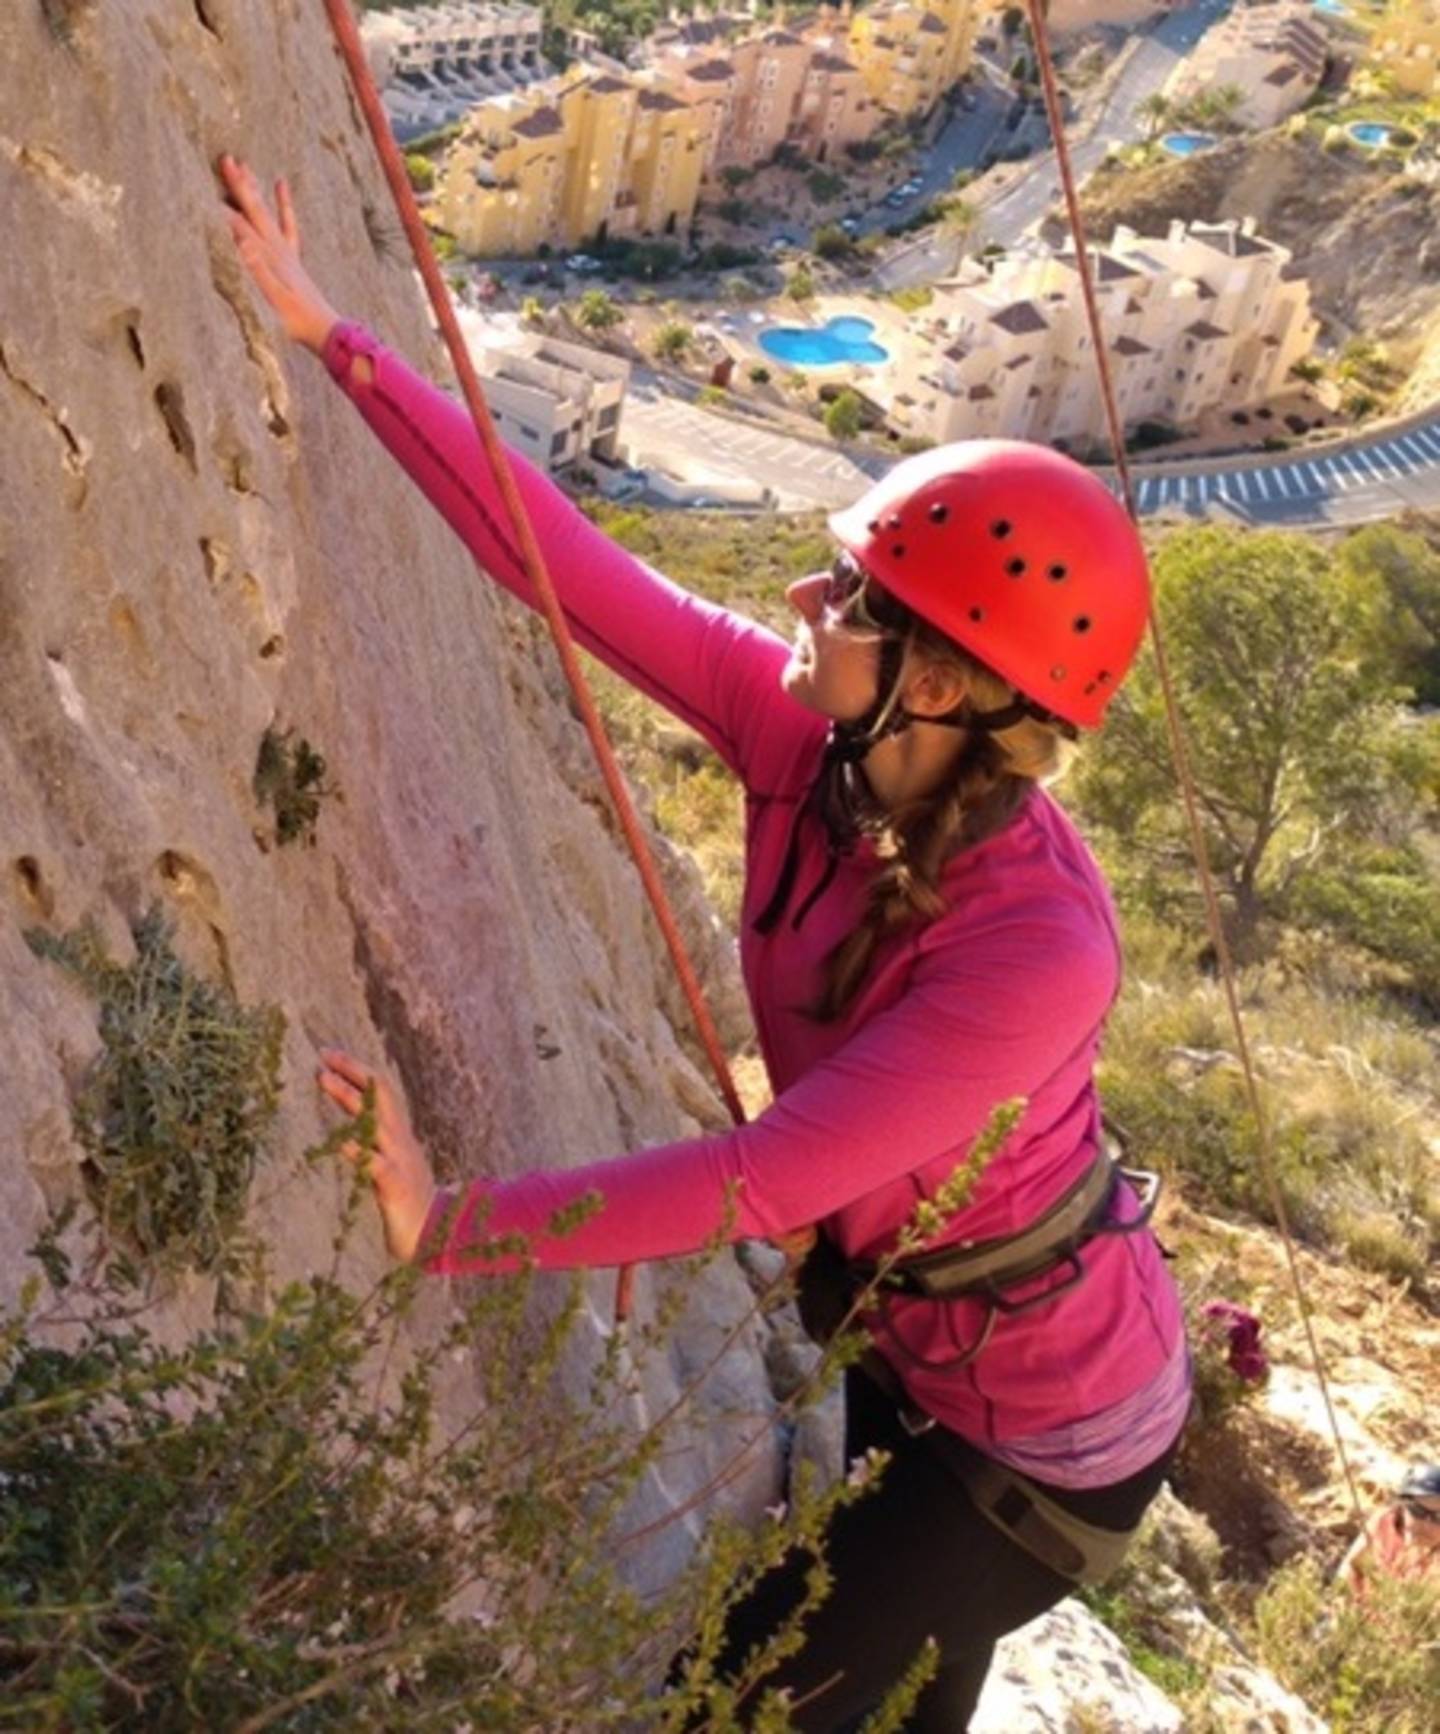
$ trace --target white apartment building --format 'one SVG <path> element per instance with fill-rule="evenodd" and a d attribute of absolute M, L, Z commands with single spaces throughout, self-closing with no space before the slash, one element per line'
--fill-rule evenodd
<path fill-rule="evenodd" d="M 1241 125 L 1255 130 L 1274 126 L 1300 107 L 1316 90 L 1324 77 L 1329 41 L 1310 0 L 1242 0 L 1201 38 L 1189 56 L 1180 62 L 1164 87 L 1166 97 L 1181 104 L 1204 92 L 1231 85 L 1243 94 L 1233 118 Z"/>
<path fill-rule="evenodd" d="M 608 463 L 617 463 L 620 419 L 631 367 L 625 360 L 543 334 L 517 330 L 511 321 L 489 322 L 468 314 L 462 320 L 466 340 L 498 428 L 507 443 L 544 470 L 559 471 L 590 456 Z"/>
<path fill-rule="evenodd" d="M 1091 258 L 1120 416 L 1128 430 L 1149 419 L 1186 427 L 1212 409 L 1257 406 L 1284 389 L 1293 365 L 1309 353 L 1317 332 L 1306 281 L 1286 275 L 1290 251 L 1255 234 L 1253 221 L 1210 224 L 1176 220 L 1163 238 L 1146 238 L 1123 226 Z M 939 442 L 977 436 L 1029 438 L 1082 448 L 1105 437 L 1103 406 L 1075 257 L 1069 246 L 1057 252 L 1041 248 L 1001 261 L 991 275 L 972 260 L 937 295 L 897 350 L 877 390 L 895 430 Z"/>
<path fill-rule="evenodd" d="M 498 3 L 494 0 L 445 0 L 441 3 L 367 13 L 360 25 L 370 67 L 396 135 L 401 141 L 455 122 L 482 100 L 521 88 L 553 72 L 541 54 L 541 12 L 538 6 Z"/>

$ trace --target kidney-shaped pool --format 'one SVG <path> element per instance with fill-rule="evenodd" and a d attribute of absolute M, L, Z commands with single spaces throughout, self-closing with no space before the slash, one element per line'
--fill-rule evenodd
<path fill-rule="evenodd" d="M 874 322 L 856 315 L 831 318 L 823 327 L 767 327 L 758 334 L 757 341 L 766 354 L 790 366 L 826 366 L 847 363 L 881 363 L 888 360 L 888 350 L 873 340 Z"/>

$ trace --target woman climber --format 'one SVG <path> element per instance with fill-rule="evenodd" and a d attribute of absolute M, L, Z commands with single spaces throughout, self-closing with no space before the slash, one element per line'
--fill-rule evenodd
<path fill-rule="evenodd" d="M 874 1350 L 847 1381 L 847 1454 L 881 1445 L 893 1455 L 878 1491 L 839 1514 L 828 1541 L 835 1589 L 808 1623 L 806 1644 L 769 1682 L 792 1688 L 802 1729 L 840 1729 L 878 1699 L 933 1634 L 941 1660 L 910 1727 L 951 1734 L 967 1725 L 998 1640 L 1113 1563 L 1164 1479 L 1188 1406 L 1189 1366 L 1178 1299 L 1136 1193 L 1107 1155 L 1092 1070 L 1121 969 L 1114 913 L 1098 866 L 1046 786 L 1076 730 L 1098 725 L 1141 640 L 1149 599 L 1143 554 L 1133 525 L 1095 477 L 1047 448 L 974 440 L 907 459 L 830 523 L 838 546 L 833 568 L 790 585 L 794 643 L 678 589 L 605 537 L 538 471 L 511 462 L 576 639 L 706 738 L 744 784 L 747 808 L 741 960 L 775 1100 L 753 1123 L 578 1168 L 440 1189 L 390 1087 L 366 1066 L 338 1050 L 323 1054 L 319 1086 L 349 1114 L 375 1086 L 379 1119 L 371 1172 L 392 1253 L 442 1273 L 484 1272 L 478 1241 L 517 1229 L 532 1237 L 542 1267 L 607 1267 L 695 1252 L 728 1223 L 731 1237 L 782 1237 L 813 1223 L 841 1276 L 864 1270 L 954 1170 L 1000 1103 L 1023 1097 L 1024 1114 L 937 1245 L 898 1270 L 869 1321 Z M 282 183 L 275 217 L 251 171 L 223 162 L 238 252 L 290 338 L 319 355 L 335 382 L 490 574 L 523 598 L 529 586 L 469 415 L 357 325 L 340 319 L 301 266 L 294 210 Z M 796 1602 L 803 1561 L 765 1577 L 726 1633 L 730 1667 Z M 605 1205 L 564 1239 L 543 1236 L 553 1212 L 594 1189 Z"/>

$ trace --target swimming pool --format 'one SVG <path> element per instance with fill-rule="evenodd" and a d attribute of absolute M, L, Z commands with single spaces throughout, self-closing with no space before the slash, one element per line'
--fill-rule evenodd
<path fill-rule="evenodd" d="M 1339 0 L 1312 0 L 1315 9 L 1327 14 L 1338 17 L 1348 16 L 1351 8 Z"/>
<path fill-rule="evenodd" d="M 1356 122 L 1349 125 L 1346 130 L 1357 142 L 1369 148 L 1380 148 L 1390 141 L 1392 129 L 1384 124 L 1373 122 Z"/>
<path fill-rule="evenodd" d="M 881 363 L 889 360 L 888 351 L 873 339 L 874 322 L 854 315 L 831 318 L 822 328 L 770 327 L 758 333 L 758 345 L 772 358 L 792 366 L 827 366 L 845 363 Z"/>
<path fill-rule="evenodd" d="M 1164 136 L 1160 141 L 1163 149 L 1176 156 L 1185 157 L 1207 150 L 1216 143 L 1214 136 L 1202 133 L 1172 133 Z"/>

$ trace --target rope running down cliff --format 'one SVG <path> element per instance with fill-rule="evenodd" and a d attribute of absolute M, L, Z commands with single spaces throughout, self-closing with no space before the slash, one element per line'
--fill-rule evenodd
<path fill-rule="evenodd" d="M 1202 889 L 1210 938 L 1215 950 L 1244 1079 L 1247 1100 L 1255 1124 L 1262 1179 L 1281 1236 L 1292 1286 L 1335 1446 L 1358 1524 L 1364 1524 L 1364 1511 L 1332 1401 L 1326 1369 L 1315 1332 L 1285 1203 L 1274 1169 L 1269 1122 L 1261 1100 L 1240 1005 L 1234 969 L 1204 837 L 1186 737 L 1182 725 L 1152 588 L 1150 640 L 1163 697 L 1172 757 L 1182 795 L 1190 841 Z M 1089 254 L 1051 54 L 1045 13 L 1047 0 L 1025 0 L 1050 130 L 1071 230 L 1116 475 L 1127 511 L 1138 526 L 1138 515 Z"/>

